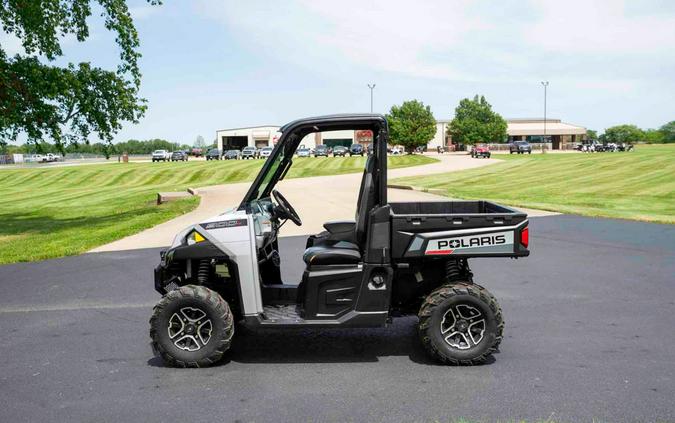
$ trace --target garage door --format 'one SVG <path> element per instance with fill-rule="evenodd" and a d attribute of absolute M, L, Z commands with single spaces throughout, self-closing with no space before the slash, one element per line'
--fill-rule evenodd
<path fill-rule="evenodd" d="M 248 145 L 248 136 L 222 136 L 223 151 L 232 150 L 240 150 Z"/>
<path fill-rule="evenodd" d="M 329 147 L 342 146 L 349 147 L 353 144 L 353 139 L 349 138 L 336 138 L 332 139 L 325 139 L 323 140 L 323 144 Z"/>

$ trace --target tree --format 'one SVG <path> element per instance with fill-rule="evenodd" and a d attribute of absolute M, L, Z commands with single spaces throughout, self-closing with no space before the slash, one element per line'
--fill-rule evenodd
<path fill-rule="evenodd" d="M 105 28 L 115 33 L 120 52 L 120 60 L 115 71 L 104 70 L 86 62 L 59 67 L 51 64 L 62 55 L 61 40 L 71 34 L 81 43 L 89 37 L 89 24 L 86 20 L 92 15 L 91 0 L 67 0 L 35 1 L 0 0 L 0 22 L 5 32 L 19 38 L 25 53 L 9 57 L 0 45 L 0 144 L 15 139 L 24 132 L 29 143 L 37 144 L 42 139 L 51 138 L 62 153 L 66 145 L 81 142 L 88 143 L 89 134 L 95 133 L 101 140 L 110 144 L 114 135 L 122 128 L 122 122 L 138 122 L 146 110 L 146 101 L 139 96 L 141 75 L 138 62 L 140 56 L 138 36 L 126 3 L 122 0 L 97 0 Z M 160 0 L 147 0 L 152 4 L 159 4 Z"/>
<path fill-rule="evenodd" d="M 196 148 L 204 148 L 205 146 L 205 142 L 204 138 L 200 135 L 198 135 L 195 141 L 193 146 Z"/>
<path fill-rule="evenodd" d="M 453 142 L 472 145 L 481 142 L 504 142 L 507 138 L 507 124 L 501 115 L 493 111 L 491 105 L 486 101 L 485 97 L 476 95 L 473 100 L 466 98 L 461 100 L 458 106 L 455 110 L 455 116 L 452 120 L 449 126 L 448 132 L 452 136 Z"/>
<path fill-rule="evenodd" d="M 402 102 L 404 103 L 400 106 L 392 106 L 387 117 L 390 133 L 390 138 L 393 144 L 398 145 L 403 145 L 408 153 L 412 153 L 416 147 L 426 145 L 434 136 L 436 132 L 436 121 L 429 107 L 416 100 Z"/>
<path fill-rule="evenodd" d="M 671 122 L 664 124 L 659 130 L 663 135 L 663 142 L 670 143 L 675 143 L 675 121 L 671 121 Z"/>
<path fill-rule="evenodd" d="M 588 140 L 597 140 L 598 138 L 598 136 L 597 131 L 588 129 L 586 132 L 586 136 Z"/>
<path fill-rule="evenodd" d="M 664 133 L 660 130 L 650 129 L 648 129 L 644 131 L 643 140 L 648 143 L 652 144 L 656 144 L 665 142 L 665 138 Z"/>
<path fill-rule="evenodd" d="M 619 125 L 608 128 L 605 131 L 603 141 L 613 143 L 630 143 L 644 140 L 644 132 L 635 125 L 629 125 Z"/>

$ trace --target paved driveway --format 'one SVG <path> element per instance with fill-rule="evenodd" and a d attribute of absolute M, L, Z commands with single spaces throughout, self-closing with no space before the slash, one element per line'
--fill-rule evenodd
<path fill-rule="evenodd" d="M 441 421 L 461 417 L 493 421 L 525 418 L 564 421 L 675 421 L 675 336 L 675 226 L 565 216 L 531 219 L 532 256 L 523 260 L 495 259 L 474 261 L 475 278 L 495 293 L 503 306 L 507 327 L 500 353 L 487 365 L 472 367 L 445 367 L 429 362 L 415 338 L 415 317 L 397 319 L 390 328 L 359 330 L 319 330 L 250 332 L 239 330 L 226 364 L 208 369 L 169 369 L 152 357 L 147 332 L 151 306 L 159 299 L 152 289 L 151 270 L 158 260 L 158 249 L 149 249 L 92 254 L 28 264 L 0 266 L 0 353 L 0 398 L 2 421 L 185 421 L 189 422 L 374 421 Z M 297 281 L 302 270 L 299 258 L 304 237 L 282 239 L 285 280 Z"/>

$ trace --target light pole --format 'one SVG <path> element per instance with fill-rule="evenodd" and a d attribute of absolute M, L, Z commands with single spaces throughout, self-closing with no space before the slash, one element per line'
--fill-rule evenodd
<path fill-rule="evenodd" d="M 370 112 L 373 113 L 373 91 L 376 85 L 377 84 L 367 84 L 367 85 L 370 90 Z"/>
<path fill-rule="evenodd" d="M 547 141 L 546 127 L 547 125 L 547 88 L 550 82 L 546 81 L 542 81 L 541 84 L 543 85 L 544 89 L 544 143 L 548 142 Z"/>

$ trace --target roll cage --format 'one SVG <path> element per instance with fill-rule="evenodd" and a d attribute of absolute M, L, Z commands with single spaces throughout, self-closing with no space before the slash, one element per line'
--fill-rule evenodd
<path fill-rule="evenodd" d="M 283 179 L 292 165 L 293 157 L 302 140 L 306 135 L 317 132 L 344 130 L 371 130 L 373 134 L 373 155 L 375 162 L 373 175 L 376 185 L 377 198 L 376 203 L 382 205 L 387 204 L 387 158 L 388 128 L 386 120 L 381 114 L 341 114 L 300 119 L 289 123 L 280 128 L 281 136 L 269 157 L 264 164 L 262 169 L 252 184 L 239 206 L 239 210 L 246 210 L 251 201 L 270 197 L 272 191 L 278 182 Z"/>

